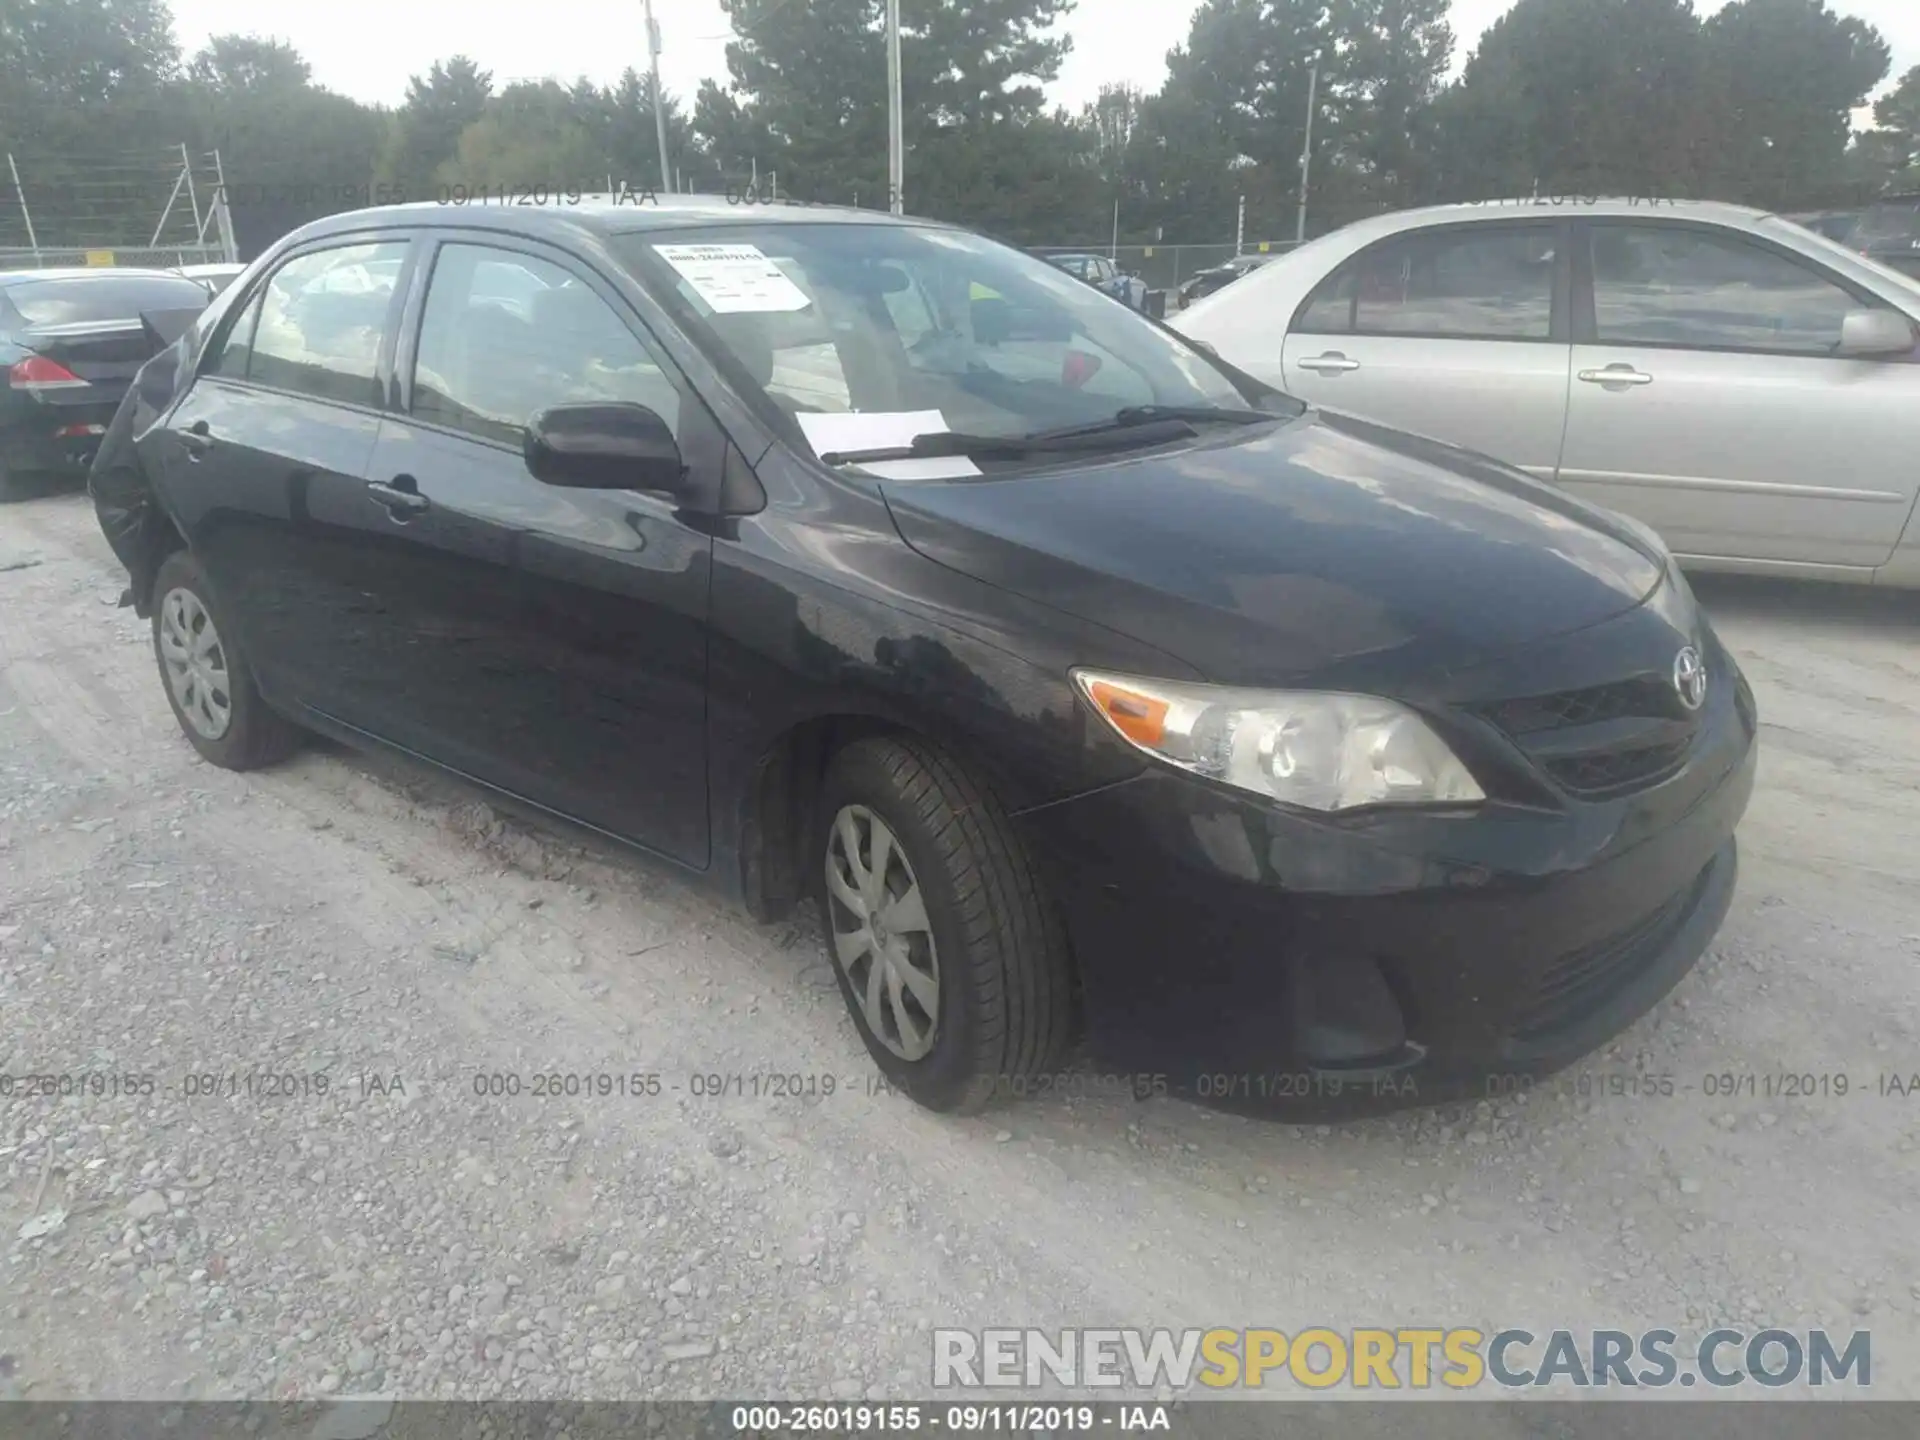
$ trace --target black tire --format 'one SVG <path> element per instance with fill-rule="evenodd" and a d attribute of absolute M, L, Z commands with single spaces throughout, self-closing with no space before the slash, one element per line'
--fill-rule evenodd
<path fill-rule="evenodd" d="M 914 737 L 875 737 L 853 743 L 835 757 L 822 787 L 812 864 L 830 958 L 850 1013 L 872 1057 L 891 1083 L 931 1111 L 974 1114 L 997 1098 L 1027 1093 L 1027 1079 L 1051 1071 L 1065 1055 L 1073 1030 L 1073 992 L 1066 937 L 1054 907 L 996 798 L 944 751 Z M 828 895 L 827 872 L 836 820 L 846 806 L 863 807 L 888 825 L 921 890 L 938 961 L 939 1012 L 928 1053 L 912 1061 L 890 1051 L 869 1025 L 846 969 L 834 952 L 837 906 L 844 924 L 851 913 Z"/>
<path fill-rule="evenodd" d="M 26 498 L 29 493 L 20 472 L 9 465 L 4 455 L 0 455 L 0 503 L 9 503 Z"/>
<path fill-rule="evenodd" d="M 155 574 L 151 623 L 154 654 L 164 692 L 184 735 L 205 760 L 223 768 L 242 772 L 274 763 L 293 753 L 302 744 L 303 732 L 263 702 L 245 660 L 233 642 L 233 628 L 197 560 L 186 550 L 176 550 L 166 557 Z M 175 591 L 183 591 L 195 600 L 213 625 L 224 661 L 228 718 L 222 734 L 206 735 L 188 717 L 175 693 L 161 643 L 167 598 Z"/>

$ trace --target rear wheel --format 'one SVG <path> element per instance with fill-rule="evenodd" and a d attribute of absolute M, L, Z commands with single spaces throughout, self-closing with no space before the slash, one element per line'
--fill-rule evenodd
<path fill-rule="evenodd" d="M 205 759 L 226 769 L 249 770 L 282 759 L 298 747 L 301 732 L 262 701 L 246 663 L 231 642 L 231 630 L 196 559 L 179 549 L 166 557 L 154 578 L 152 628 L 155 654 L 169 702 L 186 738 Z"/>
<path fill-rule="evenodd" d="M 1011 826 L 993 796 L 944 752 L 917 739 L 877 738 L 856 742 L 834 759 L 822 792 L 819 874 L 825 927 L 843 997 L 870 1054 L 889 1079 L 930 1110 L 976 1112 L 1000 1093 L 1025 1093 L 1024 1081 L 1060 1063 L 1071 1032 L 1071 985 L 1064 933 Z"/>

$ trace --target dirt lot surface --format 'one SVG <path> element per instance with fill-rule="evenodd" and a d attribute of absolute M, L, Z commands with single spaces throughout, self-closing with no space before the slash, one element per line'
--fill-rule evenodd
<path fill-rule="evenodd" d="M 903 1397 L 929 1393 L 932 1326 L 1400 1326 L 1871 1329 L 1876 1396 L 1920 1398 L 1920 1097 L 1882 1094 L 1882 1076 L 1920 1076 L 1920 598 L 1702 581 L 1699 590 L 1760 697 L 1763 753 L 1734 912 L 1712 952 L 1669 1002 L 1562 1082 L 1521 1099 L 1320 1130 L 1223 1117 L 1174 1101 L 1066 1094 L 955 1122 L 864 1089 L 871 1067 L 842 1008 L 813 922 L 762 929 L 645 862 L 540 836 L 442 783 L 320 745 L 275 770 L 242 777 L 205 766 L 174 729 L 141 621 L 113 604 L 123 583 L 82 496 L 51 496 L 0 510 L 0 1072 L 135 1076 L 130 1094 L 0 1095 L 0 1396 Z M 536 1074 L 661 1076 L 659 1094 L 533 1096 Z M 834 1077 L 830 1098 L 755 1095 L 751 1076 Z"/>

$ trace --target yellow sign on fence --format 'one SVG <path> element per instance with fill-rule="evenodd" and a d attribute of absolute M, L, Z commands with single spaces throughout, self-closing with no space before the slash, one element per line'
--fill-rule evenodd
<path fill-rule="evenodd" d="M 87 250 L 85 259 L 87 267 L 112 267 L 116 265 L 116 259 L 115 252 L 111 250 Z"/>

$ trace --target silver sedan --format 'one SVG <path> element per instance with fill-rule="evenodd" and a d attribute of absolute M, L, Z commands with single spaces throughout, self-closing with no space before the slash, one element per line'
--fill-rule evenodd
<path fill-rule="evenodd" d="M 1715 203 L 1541 198 L 1412 210 L 1352 224 L 1285 255 L 1180 314 L 1173 324 L 1235 365 L 1311 403 L 1482 451 L 1653 527 L 1686 566 L 1920 588 L 1920 284 L 1780 216 Z"/>

